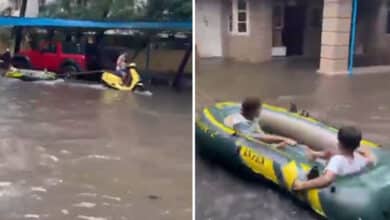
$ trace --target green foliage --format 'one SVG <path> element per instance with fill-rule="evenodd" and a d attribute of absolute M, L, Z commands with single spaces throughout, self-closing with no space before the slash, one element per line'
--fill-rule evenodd
<path fill-rule="evenodd" d="M 58 0 L 51 4 L 45 6 L 40 9 L 40 17 L 47 17 L 68 18 L 79 19 L 104 20 L 126 20 L 165 21 L 174 20 L 176 21 L 191 20 L 192 16 L 192 0 L 148 0 L 145 2 L 134 0 L 79 0 L 75 1 L 65 0 Z"/>
<path fill-rule="evenodd" d="M 145 8 L 146 14 L 146 18 L 149 20 L 178 20 L 176 21 L 191 20 L 192 18 L 192 1 L 186 0 L 148 0 L 148 4 Z"/>
<path fill-rule="evenodd" d="M 86 1 L 75 1 L 63 0 L 59 0 L 47 5 L 46 5 L 40 9 L 40 16 L 43 17 L 67 18 L 80 19 L 89 19 L 100 20 L 105 19 L 105 16 L 109 13 L 111 4 L 113 0 Z"/>

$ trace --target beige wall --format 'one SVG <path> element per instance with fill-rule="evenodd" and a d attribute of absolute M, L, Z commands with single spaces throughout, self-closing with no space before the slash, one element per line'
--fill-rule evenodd
<path fill-rule="evenodd" d="M 223 52 L 225 57 L 227 57 L 246 62 L 263 62 L 271 59 L 272 45 L 272 0 L 253 0 L 249 2 L 249 35 L 233 35 L 228 32 L 228 14 L 227 14 L 230 9 L 229 1 L 224 1 L 223 27 L 222 31 L 223 35 Z"/>
<path fill-rule="evenodd" d="M 323 18 L 321 42 L 321 53 L 320 66 L 318 72 L 320 73 L 332 75 L 337 74 L 348 74 L 348 59 L 351 17 L 352 11 L 352 0 L 324 0 Z"/>

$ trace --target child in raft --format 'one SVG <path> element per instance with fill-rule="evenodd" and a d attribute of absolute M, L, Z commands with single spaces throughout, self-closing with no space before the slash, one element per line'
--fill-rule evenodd
<path fill-rule="evenodd" d="M 361 131 L 354 127 L 347 126 L 341 128 L 338 132 L 338 147 L 337 152 L 323 151 L 314 151 L 308 148 L 307 151 L 309 157 L 313 160 L 317 158 L 329 159 L 324 173 L 320 177 L 305 181 L 296 180 L 293 186 L 293 190 L 303 190 L 326 187 L 331 184 L 335 180 L 337 176 L 343 176 L 360 172 L 364 168 L 375 163 L 375 159 L 371 152 L 363 148 L 359 147 L 362 137 Z"/>
<path fill-rule="evenodd" d="M 257 98 L 246 98 L 242 104 L 241 109 L 241 113 L 237 113 L 229 116 L 225 118 L 224 123 L 229 126 L 233 128 L 234 130 L 247 135 L 255 138 L 267 143 L 276 143 L 278 147 L 284 147 L 288 145 L 296 145 L 297 143 L 296 141 L 289 138 L 276 135 L 266 134 L 261 128 L 259 124 L 259 118 L 261 110 L 262 104 L 261 100 Z"/>

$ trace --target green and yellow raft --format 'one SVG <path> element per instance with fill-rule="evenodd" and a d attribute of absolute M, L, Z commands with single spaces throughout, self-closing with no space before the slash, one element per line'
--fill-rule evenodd
<path fill-rule="evenodd" d="M 293 183 L 297 178 L 306 179 L 309 173 L 322 172 L 325 166 L 322 161 L 309 161 L 305 156 L 302 146 L 288 147 L 284 150 L 277 149 L 273 146 L 235 132 L 232 128 L 224 124 L 226 117 L 232 114 L 240 112 L 240 104 L 236 103 L 226 102 L 217 104 L 204 110 L 196 122 L 196 145 L 198 153 L 222 163 L 244 175 L 259 177 L 275 184 L 288 191 L 299 200 L 307 204 L 317 213 L 325 218 L 343 220 L 381 220 L 390 219 L 390 152 L 367 140 L 362 140 L 361 145 L 370 149 L 377 158 L 377 164 L 373 167 L 367 168 L 360 173 L 338 178 L 332 185 L 322 189 L 315 189 L 302 192 L 296 192 L 292 190 Z M 337 130 L 313 118 L 303 117 L 298 114 L 289 112 L 285 109 L 265 104 L 262 109 L 260 123 L 267 132 L 288 136 L 297 140 L 301 143 L 320 149 L 335 147 L 337 142 Z"/>
<path fill-rule="evenodd" d="M 49 80 L 55 80 L 58 78 L 57 77 L 56 73 L 47 71 L 42 71 L 26 69 L 17 69 L 13 68 L 6 72 L 4 76 L 10 78 L 14 78 L 19 79 L 25 81 L 30 81 Z"/>

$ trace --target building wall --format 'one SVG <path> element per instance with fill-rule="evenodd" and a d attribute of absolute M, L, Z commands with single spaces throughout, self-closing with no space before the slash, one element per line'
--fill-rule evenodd
<path fill-rule="evenodd" d="M 350 32 L 352 9 L 352 0 L 324 0 L 322 28 L 321 43 L 321 54 L 320 63 L 318 71 L 319 73 L 331 75 L 342 74 L 348 74 L 348 65 Z"/>
<path fill-rule="evenodd" d="M 196 0 L 196 13 L 197 11 L 196 20 L 196 35 L 198 52 L 201 57 L 220 57 L 223 55 L 222 50 L 222 34 L 221 30 L 223 25 L 222 24 L 221 17 L 223 13 L 221 0 Z"/>
<path fill-rule="evenodd" d="M 228 19 L 231 9 L 230 1 L 224 0 L 197 0 L 196 11 L 197 9 L 196 24 L 197 44 L 199 56 L 204 57 L 221 56 L 247 62 L 263 62 L 271 59 L 272 43 L 272 26 L 273 0 L 249 0 L 249 27 L 250 33 L 247 35 L 232 35 L 228 30 Z M 356 47 L 355 66 L 382 65 L 390 65 L 390 34 L 386 33 L 387 18 L 387 14 L 390 9 L 387 6 L 387 0 L 371 0 L 369 1 L 359 1 L 358 23 L 357 30 Z M 314 10 L 318 10 L 323 13 L 324 5 L 324 0 L 299 0 L 298 3 L 306 4 L 307 8 L 304 41 L 304 57 L 319 59 L 321 54 L 321 44 L 322 29 L 323 25 L 330 30 L 324 34 L 326 35 L 331 29 L 342 27 L 349 27 L 349 23 L 344 25 L 342 20 L 340 24 L 332 24 L 335 22 L 332 16 L 327 18 L 328 22 L 315 26 L 312 22 Z M 323 55 L 330 56 L 329 51 L 323 51 Z M 322 43 L 326 45 L 329 42 L 325 39 Z M 339 35 L 344 32 L 339 29 Z M 324 46 L 324 50 L 329 48 Z M 335 56 L 341 55 L 337 53 Z M 339 9 L 342 10 L 343 6 Z"/>
<path fill-rule="evenodd" d="M 224 13 L 222 17 L 223 21 L 223 38 L 224 46 L 223 48 L 224 56 L 237 60 L 247 62 L 263 62 L 271 59 L 272 45 L 272 0 L 249 0 L 249 35 L 234 35 L 228 32 L 228 13 L 231 8 L 229 1 L 224 1 Z"/>

